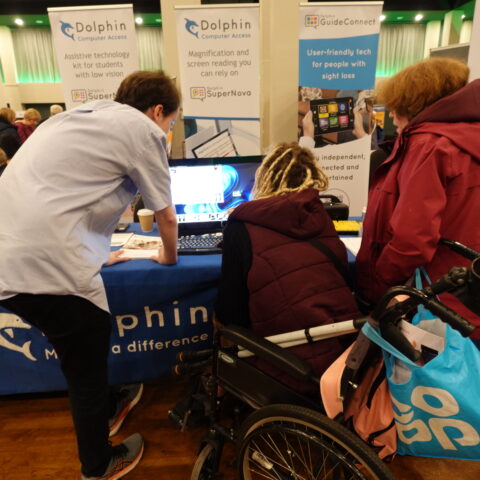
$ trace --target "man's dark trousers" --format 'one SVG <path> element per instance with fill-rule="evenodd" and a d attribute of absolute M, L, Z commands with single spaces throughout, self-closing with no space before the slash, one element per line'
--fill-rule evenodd
<path fill-rule="evenodd" d="M 52 295 L 20 294 L 0 302 L 1 305 L 38 328 L 45 334 L 55 350 L 61 362 L 61 369 L 67 381 L 72 415 L 76 432 L 79 456 L 82 466 L 82 473 L 86 476 L 101 476 L 105 471 L 112 455 L 112 448 L 108 441 L 108 421 L 110 412 L 107 361 L 109 350 L 111 326 L 110 314 L 83 298 L 71 295 L 58 296 Z"/>

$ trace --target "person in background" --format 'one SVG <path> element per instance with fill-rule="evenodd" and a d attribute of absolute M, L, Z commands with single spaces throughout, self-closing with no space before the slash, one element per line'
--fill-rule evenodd
<path fill-rule="evenodd" d="M 180 98 L 173 81 L 162 72 L 139 72 L 127 76 L 119 86 L 114 100 L 98 100 L 52 117 L 20 149 L 0 179 L 0 305 L 18 315 L 42 331 L 54 347 L 67 382 L 81 465 L 81 479 L 117 480 L 138 465 L 143 452 L 143 438 L 137 433 L 112 448 L 108 437 L 117 432 L 126 414 L 141 396 L 141 385 L 125 387 L 111 398 L 108 383 L 107 359 L 109 352 L 111 322 L 105 290 L 100 274 L 101 267 L 125 260 L 119 251 L 110 253 L 110 239 L 120 217 L 139 189 L 146 206 L 154 211 L 163 243 L 153 260 L 165 265 L 177 263 L 177 223 L 171 196 L 168 163 L 165 147 L 166 134 L 178 113 Z"/>
<path fill-rule="evenodd" d="M 31 135 L 41 120 L 41 116 L 37 109 L 31 108 L 25 110 L 23 118 L 15 123 L 17 127 L 20 138 L 23 144 L 27 138 Z"/>
<path fill-rule="evenodd" d="M 51 118 L 55 115 L 60 113 L 64 111 L 64 109 L 61 105 L 57 104 L 52 104 L 50 107 L 50 113 L 49 117 L 47 117 L 41 120 L 38 124 L 38 126 L 42 124 L 46 121 Z"/>
<path fill-rule="evenodd" d="M 0 148 L 0 177 L 8 164 L 8 158 L 4 150 Z"/>
<path fill-rule="evenodd" d="M 18 133 L 16 124 L 14 126 L 15 117 L 15 113 L 12 109 L 4 107 L 6 108 L 0 108 L 0 146 L 5 152 L 8 159 L 11 159 L 20 147 L 22 142 Z"/>
<path fill-rule="evenodd" d="M 433 282 L 454 266 L 470 266 L 468 260 L 438 242 L 442 238 L 454 240 L 480 251 L 480 224 L 479 220 L 480 196 L 480 79 L 468 84 L 469 68 L 462 62 L 447 58 L 429 58 L 403 70 L 383 83 L 379 90 L 379 99 L 389 111 L 398 134 L 391 155 L 376 169 L 370 189 L 361 245 L 356 264 L 358 286 L 361 294 L 375 304 L 389 287 L 405 283 L 413 274 L 417 267 L 424 267 Z M 480 319 L 449 294 L 444 294 L 440 300 L 480 327 Z M 476 329 L 471 338 L 480 338 L 480 329 Z"/>
<path fill-rule="evenodd" d="M 221 276 L 215 309 L 216 319 L 223 325 L 234 324 L 250 328 L 259 335 L 266 336 L 327 324 L 360 316 L 353 296 L 345 280 L 325 253 L 310 243 L 310 239 L 316 239 L 330 249 L 347 268 L 346 250 L 320 200 L 319 193 L 328 187 L 328 180 L 311 151 L 294 143 L 277 145 L 264 159 L 256 174 L 252 200 L 239 205 L 230 215 L 224 232 Z M 293 353 L 310 362 L 316 374 L 320 375 L 346 349 L 345 339 L 334 338 L 292 348 Z M 312 391 L 310 385 L 301 383 L 282 375 L 264 362 L 258 361 L 258 367 L 304 393 L 317 393 L 318 388 Z"/>

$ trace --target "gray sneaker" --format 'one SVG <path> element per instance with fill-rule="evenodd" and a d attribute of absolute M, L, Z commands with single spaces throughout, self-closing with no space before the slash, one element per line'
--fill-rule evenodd
<path fill-rule="evenodd" d="M 114 415 L 109 420 L 109 436 L 115 435 L 119 430 L 127 415 L 131 410 L 139 401 L 143 392 L 143 383 L 138 384 L 124 385 L 120 387 L 117 387 L 114 395 L 116 400 L 116 409 Z"/>
<path fill-rule="evenodd" d="M 97 477 L 87 477 L 82 475 L 80 480 L 116 480 L 124 476 L 134 469 L 139 462 L 142 456 L 144 448 L 144 444 L 142 436 L 136 432 L 118 445 L 113 447 L 112 457 L 104 474 Z"/>

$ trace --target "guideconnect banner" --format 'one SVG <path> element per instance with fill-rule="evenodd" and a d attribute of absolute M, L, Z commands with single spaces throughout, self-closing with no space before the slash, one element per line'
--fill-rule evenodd
<path fill-rule="evenodd" d="M 367 201 L 370 157 L 371 150 L 376 148 L 376 136 L 373 103 L 376 65 L 381 13 L 383 2 L 323 2 L 302 4 L 299 19 L 299 129 L 301 135 L 302 118 L 311 110 L 315 131 L 315 153 L 322 167 L 329 176 L 330 186 L 328 193 L 335 195 L 350 207 L 350 216 L 359 216 Z"/>
<path fill-rule="evenodd" d="M 53 43 L 60 71 L 66 106 L 70 108 L 90 101 L 102 99 L 113 99 L 116 91 L 123 78 L 139 68 L 139 61 L 132 4 L 120 5 L 48 8 Z"/>

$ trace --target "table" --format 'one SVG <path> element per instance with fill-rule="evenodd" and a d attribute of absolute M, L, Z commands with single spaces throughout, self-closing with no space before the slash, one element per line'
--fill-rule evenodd
<path fill-rule="evenodd" d="M 112 329 L 110 361 L 110 380 L 112 384 L 135 382 L 156 378 L 170 373 L 172 367 L 176 362 L 176 356 L 181 350 L 207 349 L 212 343 L 212 328 L 211 319 L 221 267 L 221 255 L 181 255 L 176 266 L 163 266 L 150 260 L 133 260 L 103 268 L 101 274 L 104 281 L 112 315 Z M 66 384 L 61 372 L 55 352 L 41 332 L 14 315 L 0 309 L 0 395 L 20 393 L 53 391 L 66 389 Z M 138 224 L 131 224 L 128 232 L 140 233 Z M 349 253 L 349 264 L 353 266 L 354 256 Z"/>

